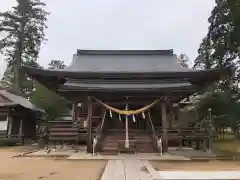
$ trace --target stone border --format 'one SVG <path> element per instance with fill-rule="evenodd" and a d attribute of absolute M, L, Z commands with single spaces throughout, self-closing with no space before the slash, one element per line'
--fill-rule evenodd
<path fill-rule="evenodd" d="M 12 156 L 12 158 L 17 157 L 25 157 L 29 154 L 39 151 L 39 149 L 35 149 L 35 150 L 28 151 L 23 153 L 20 153 L 16 155 Z"/>
<path fill-rule="evenodd" d="M 148 162 L 150 161 L 142 161 L 147 170 L 151 176 L 153 180 L 161 180 L 164 178 L 160 176 L 158 172 L 159 171 L 155 171 L 157 170 Z"/>

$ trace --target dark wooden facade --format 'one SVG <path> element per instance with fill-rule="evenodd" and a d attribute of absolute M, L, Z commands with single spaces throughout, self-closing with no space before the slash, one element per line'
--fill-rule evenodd
<path fill-rule="evenodd" d="M 173 107 L 173 104 L 177 103 L 182 99 L 197 91 L 230 72 L 230 68 L 220 69 L 213 69 L 204 71 L 200 70 L 193 70 L 181 67 L 174 55 L 172 50 L 134 51 L 108 51 L 86 50 L 78 50 L 73 59 L 72 64 L 63 70 L 47 70 L 25 67 L 24 70 L 29 76 L 35 79 L 50 89 L 65 97 L 73 102 L 73 124 L 77 124 L 79 130 L 84 129 L 88 152 L 92 152 L 94 143 L 95 150 L 103 152 L 112 151 L 129 152 L 127 151 L 142 152 L 154 152 L 159 151 L 159 138 L 162 139 L 164 153 L 168 150 L 168 146 L 175 142 L 179 142 L 178 145 L 182 146 L 183 140 L 196 139 L 196 146 L 199 147 L 199 142 L 207 138 L 205 131 L 198 129 L 174 129 L 170 128 L 169 118 L 178 116 Z M 136 122 L 133 122 L 132 116 L 128 116 L 128 121 L 125 116 L 121 116 L 121 121 L 118 114 L 113 112 L 111 117 L 108 109 L 96 100 L 97 99 L 117 109 L 124 109 L 127 103 L 130 109 L 138 109 L 151 103 L 156 99 L 160 99 L 158 103 L 144 112 L 145 118 L 140 114 L 135 116 Z M 129 147 L 125 147 L 127 139 L 129 143 Z M 198 134 L 199 139 L 192 133 Z"/>
<path fill-rule="evenodd" d="M 0 90 L 0 119 L 2 126 L 0 132 L 0 141 L 3 141 L 7 143 L 23 143 L 25 139 L 26 140 L 32 140 L 30 141 L 36 140 L 36 117 L 42 114 L 42 112 L 38 109 L 33 106 L 28 100 L 20 96 L 9 90 Z"/>

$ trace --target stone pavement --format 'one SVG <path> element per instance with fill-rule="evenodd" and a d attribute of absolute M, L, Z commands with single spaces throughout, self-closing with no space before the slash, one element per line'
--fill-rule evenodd
<path fill-rule="evenodd" d="M 105 169 L 101 178 L 101 180 L 153 180 L 151 175 L 150 174 L 147 170 L 144 164 L 144 161 L 133 159 L 125 160 L 127 159 L 123 160 L 109 160 L 107 165 L 106 165 Z"/>
<path fill-rule="evenodd" d="M 191 180 L 196 179 L 200 180 L 201 179 L 207 180 L 224 179 L 222 180 L 231 179 L 240 179 L 240 171 L 158 171 L 146 160 L 133 159 L 129 158 L 131 159 L 115 160 L 109 160 L 102 175 L 101 180 L 164 180 L 162 179 L 169 180 L 180 179 Z"/>

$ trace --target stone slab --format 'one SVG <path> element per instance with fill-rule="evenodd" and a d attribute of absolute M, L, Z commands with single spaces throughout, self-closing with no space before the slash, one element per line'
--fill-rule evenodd
<path fill-rule="evenodd" d="M 110 180 L 112 177 L 114 172 L 115 164 L 116 162 L 113 160 L 109 160 L 107 164 L 101 177 L 101 180 Z"/>
<path fill-rule="evenodd" d="M 166 154 L 165 153 L 162 157 L 158 154 L 151 153 L 137 154 L 127 154 L 109 155 L 102 155 L 100 154 L 94 155 L 83 152 L 78 152 L 76 153 L 75 153 L 66 159 L 71 160 L 88 160 L 86 159 L 93 160 L 121 160 L 128 159 L 147 160 L 161 160 L 172 161 L 170 160 L 177 161 L 182 161 L 189 160 L 191 159 L 183 156 L 174 155 Z"/>
<path fill-rule="evenodd" d="M 165 179 L 165 180 L 169 179 L 173 180 L 177 179 L 192 180 L 228 180 L 232 179 L 233 180 L 240 179 L 240 171 L 201 171 L 158 171 L 159 175 L 159 180 L 161 179 Z M 156 176 L 155 179 L 156 180 Z"/>
<path fill-rule="evenodd" d="M 101 180 L 153 180 L 152 177 L 146 169 L 141 161 L 142 160 L 127 159 L 129 160 L 109 160 L 107 165 L 106 166 L 103 174 L 101 178 Z"/>

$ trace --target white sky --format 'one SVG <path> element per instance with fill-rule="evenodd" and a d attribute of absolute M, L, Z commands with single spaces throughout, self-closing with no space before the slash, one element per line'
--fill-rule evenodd
<path fill-rule="evenodd" d="M 77 49 L 174 49 L 176 54 L 186 53 L 192 61 L 195 59 L 201 39 L 206 35 L 208 27 L 207 20 L 215 3 L 214 0 L 67 0 L 44 0 L 47 4 L 47 9 L 51 14 L 48 21 L 49 28 L 45 31 L 47 36 L 48 40 L 42 47 L 40 54 L 39 63 L 46 67 L 49 61 L 55 59 L 60 60 L 64 60 L 68 65 Z M 0 0 L 0 11 L 4 11 L 10 9 L 17 0 Z M 2 56 L 0 56 L 0 77 L 4 71 L 6 64 Z"/>

